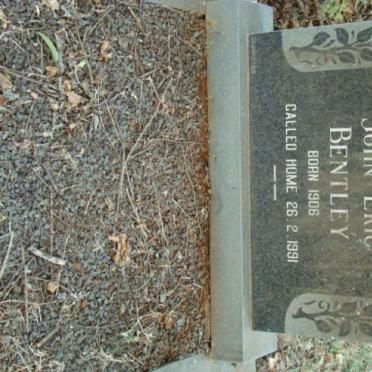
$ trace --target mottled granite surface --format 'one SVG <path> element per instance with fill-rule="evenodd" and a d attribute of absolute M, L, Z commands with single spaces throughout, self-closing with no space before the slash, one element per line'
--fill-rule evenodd
<path fill-rule="evenodd" d="M 354 24 L 253 35 L 249 36 L 250 180 L 251 236 L 253 327 L 257 330 L 343 337 L 372 341 L 372 59 L 372 22 Z"/>

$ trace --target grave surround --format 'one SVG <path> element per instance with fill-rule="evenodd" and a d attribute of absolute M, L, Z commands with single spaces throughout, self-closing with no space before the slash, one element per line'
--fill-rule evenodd
<path fill-rule="evenodd" d="M 212 340 L 210 355 L 191 357 L 164 367 L 160 371 L 255 371 L 255 358 L 277 350 L 277 333 L 347 338 L 370 342 L 372 337 L 372 254 L 372 70 L 372 22 L 357 23 L 273 32 L 272 8 L 247 0 L 148 0 L 166 6 L 205 13 L 207 22 L 208 59 L 209 141 L 209 162 L 212 192 L 210 227 Z"/>

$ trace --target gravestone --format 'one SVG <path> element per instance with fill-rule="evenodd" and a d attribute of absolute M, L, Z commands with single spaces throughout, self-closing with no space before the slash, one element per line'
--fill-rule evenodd
<path fill-rule="evenodd" d="M 251 219 L 250 224 L 253 325 L 254 330 L 317 336 L 331 336 L 372 342 L 372 22 L 355 23 L 252 35 L 248 36 L 249 80 L 250 186 Z"/>

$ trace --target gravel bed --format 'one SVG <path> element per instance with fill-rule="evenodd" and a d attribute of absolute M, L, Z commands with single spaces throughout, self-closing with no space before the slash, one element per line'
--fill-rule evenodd
<path fill-rule="evenodd" d="M 209 200 L 205 72 L 205 23 L 201 16 L 136 2 L 95 0 L 32 0 L 26 1 L 0 0 L 0 371 L 145 371 L 190 354 L 207 352 L 209 347 L 209 287 L 208 226 Z M 56 48 L 58 60 L 53 60 L 53 51 L 44 39 L 46 35 Z"/>

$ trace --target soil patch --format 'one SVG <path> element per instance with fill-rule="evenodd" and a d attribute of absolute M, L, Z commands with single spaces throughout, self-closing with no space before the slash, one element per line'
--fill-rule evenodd
<path fill-rule="evenodd" d="M 0 370 L 13 371 L 99 371 L 103 370 L 138 371 L 147 370 L 192 353 L 206 353 L 209 343 L 208 320 L 209 298 L 208 229 L 209 197 L 205 92 L 200 82 L 205 78 L 205 25 L 201 16 L 164 8 L 122 1 L 0 0 L 0 310 Z"/>

